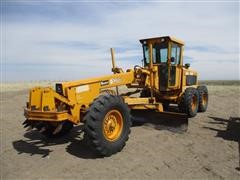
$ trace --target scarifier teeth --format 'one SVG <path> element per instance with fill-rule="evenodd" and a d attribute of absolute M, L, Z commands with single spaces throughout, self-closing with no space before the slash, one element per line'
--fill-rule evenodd
<path fill-rule="evenodd" d="M 35 126 L 35 128 L 39 130 L 43 127 L 43 123 L 37 123 Z"/>
<path fill-rule="evenodd" d="M 62 124 L 63 123 L 59 124 L 53 132 L 52 134 L 54 135 L 60 132 L 61 131 L 63 126 Z"/>
<path fill-rule="evenodd" d="M 42 132 L 46 131 L 46 127 L 42 127 L 39 131 L 40 133 L 44 133 Z"/>
<path fill-rule="evenodd" d="M 36 123 L 32 123 L 31 126 L 32 130 L 36 128 Z"/>
<path fill-rule="evenodd" d="M 28 123 L 27 122 L 24 126 L 25 129 L 27 127 L 31 125 Z"/>
<path fill-rule="evenodd" d="M 25 130 L 28 131 L 29 131 L 33 129 L 32 126 L 30 126 Z"/>
<path fill-rule="evenodd" d="M 28 123 L 28 120 L 26 120 L 21 124 L 24 125 Z"/>

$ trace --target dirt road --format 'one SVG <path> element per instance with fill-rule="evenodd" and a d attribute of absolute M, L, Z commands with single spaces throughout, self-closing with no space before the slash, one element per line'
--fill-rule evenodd
<path fill-rule="evenodd" d="M 240 138 L 240 95 L 239 86 L 209 86 L 210 95 L 209 108 L 207 112 L 198 114 L 195 118 L 190 119 L 188 130 L 186 133 L 178 133 L 167 130 L 162 130 L 150 124 L 145 124 L 138 126 L 132 127 L 130 138 L 122 152 L 107 158 L 99 158 L 87 148 L 82 139 L 82 126 L 75 127 L 69 135 L 60 139 L 50 140 L 45 139 L 35 131 L 26 133 L 21 124 L 24 120 L 23 111 L 23 107 L 27 99 L 27 91 L 17 91 L 5 92 L 2 94 L 1 113 L 1 175 L 1 179 L 111 179 L 190 179 L 194 178 L 203 179 L 240 179 L 240 173 L 236 169 L 239 165 L 239 146 L 238 141 Z"/>

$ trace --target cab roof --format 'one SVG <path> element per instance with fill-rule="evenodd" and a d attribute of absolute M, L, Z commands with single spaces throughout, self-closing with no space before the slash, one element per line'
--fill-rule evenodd
<path fill-rule="evenodd" d="M 165 40 L 174 42 L 181 45 L 184 45 L 184 42 L 180 40 L 173 37 L 167 36 L 164 36 L 160 37 L 156 37 L 144 39 L 141 39 L 139 40 L 143 45 L 144 41 L 150 42 L 155 41 L 161 40 L 159 41 Z"/>

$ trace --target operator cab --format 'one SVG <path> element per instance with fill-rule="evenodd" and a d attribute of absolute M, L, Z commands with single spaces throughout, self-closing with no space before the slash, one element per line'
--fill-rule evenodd
<path fill-rule="evenodd" d="M 182 53 L 184 44 L 183 42 L 172 37 L 166 36 L 162 37 L 153 38 L 145 39 L 141 39 L 140 41 L 143 47 L 143 53 L 144 67 L 148 67 L 150 62 L 149 53 L 149 46 L 151 43 L 152 47 L 152 58 L 153 66 L 157 66 L 158 67 L 159 79 L 159 87 L 160 91 L 163 91 L 180 88 L 180 81 L 176 78 L 180 78 L 181 72 L 181 68 L 183 63 L 182 60 Z"/>

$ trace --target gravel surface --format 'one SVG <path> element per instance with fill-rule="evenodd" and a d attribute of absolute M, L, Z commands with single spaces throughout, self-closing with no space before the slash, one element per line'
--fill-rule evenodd
<path fill-rule="evenodd" d="M 1 168 L 1 179 L 191 179 L 195 178 L 200 179 L 240 179 L 240 172 L 236 169 L 239 165 L 240 114 L 240 95 L 239 86 L 209 86 L 209 91 L 210 95 L 208 112 L 203 113 L 199 113 L 196 117 L 189 120 L 188 132 L 182 133 L 176 132 L 162 128 L 158 128 L 153 124 L 148 123 L 132 127 L 131 135 L 123 151 L 107 158 L 100 158 L 93 153 L 85 144 L 83 140 L 82 125 L 77 126 L 66 136 L 59 139 L 49 140 L 43 137 L 37 131 L 25 132 L 21 124 L 24 120 L 23 112 L 23 108 L 27 100 L 28 95 L 28 91 L 6 91 L 1 94 Z"/>

